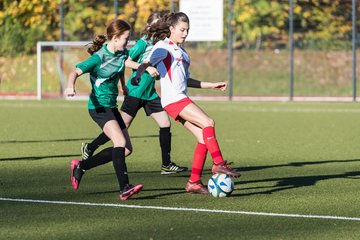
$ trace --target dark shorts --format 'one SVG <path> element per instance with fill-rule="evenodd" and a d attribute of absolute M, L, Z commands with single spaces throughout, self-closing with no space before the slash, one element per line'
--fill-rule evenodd
<path fill-rule="evenodd" d="M 159 97 L 153 100 L 144 100 L 134 97 L 129 96 L 125 96 L 124 99 L 123 103 L 121 107 L 121 111 L 126 113 L 133 117 L 133 119 L 136 115 L 139 109 L 144 108 L 144 110 L 147 116 L 152 115 L 150 114 L 160 112 L 164 111 L 164 110 L 161 105 L 161 101 Z"/>
<path fill-rule="evenodd" d="M 89 113 L 93 120 L 103 129 L 104 125 L 109 121 L 112 120 L 116 120 L 118 123 L 121 129 L 125 129 L 127 127 L 126 126 L 122 118 L 118 109 L 116 108 L 99 108 L 97 109 L 89 109 Z"/>

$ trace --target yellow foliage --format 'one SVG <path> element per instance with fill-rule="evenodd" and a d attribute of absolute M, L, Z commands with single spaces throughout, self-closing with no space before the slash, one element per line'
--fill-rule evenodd
<path fill-rule="evenodd" d="M 297 4 L 294 8 L 294 13 L 296 14 L 300 14 L 302 10 L 302 7 L 298 5 Z"/>
<path fill-rule="evenodd" d="M 306 19 L 310 17 L 311 15 L 312 14 L 308 11 L 307 11 L 303 13 L 303 17 Z"/>
<path fill-rule="evenodd" d="M 34 9 L 34 13 L 42 13 L 43 11 L 43 6 L 41 5 L 37 5 L 39 6 L 35 6 Z"/>

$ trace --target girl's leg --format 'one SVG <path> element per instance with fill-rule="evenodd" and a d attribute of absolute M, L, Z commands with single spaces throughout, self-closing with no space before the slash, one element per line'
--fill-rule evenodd
<path fill-rule="evenodd" d="M 198 142 L 194 152 L 193 159 L 192 169 L 190 179 L 188 179 L 192 182 L 196 182 L 201 180 L 201 177 L 206 158 L 207 152 L 207 148 L 203 141 L 202 136 L 202 132 L 201 128 L 198 127 L 187 121 L 186 120 L 183 124 L 187 130 L 189 130 L 196 138 Z"/>
<path fill-rule="evenodd" d="M 101 146 L 105 144 L 110 140 L 104 132 L 101 133 L 101 134 L 90 143 L 82 143 L 81 150 L 82 156 L 82 160 L 86 160 L 90 157 L 93 156 L 94 152 Z M 130 138 L 127 129 L 122 129 L 124 137 L 125 135 L 126 141 L 125 152 L 125 156 L 129 156 L 132 152 L 132 146 Z"/>
<path fill-rule="evenodd" d="M 219 145 L 218 144 L 215 134 L 214 125 L 214 121 L 204 113 L 200 107 L 193 103 L 191 103 L 184 108 L 179 114 L 181 118 L 194 124 L 202 129 L 202 138 L 209 152 L 210 153 L 215 164 L 220 164 L 224 162 Z"/>
<path fill-rule="evenodd" d="M 104 126 L 103 130 L 112 141 L 114 146 L 112 153 L 112 158 L 113 164 L 120 188 L 120 200 L 126 200 L 136 193 L 140 191 L 143 187 L 141 184 L 136 186 L 130 185 L 128 176 L 127 167 L 125 161 L 125 152 L 126 138 L 123 133 L 117 121 L 115 120 L 109 120 Z"/>
<path fill-rule="evenodd" d="M 170 127 L 171 125 L 170 120 L 166 112 L 164 111 L 160 111 L 162 112 L 153 113 L 150 115 L 156 122 L 159 126 L 160 127 L 159 134 L 159 141 L 162 153 L 162 165 L 164 166 L 168 166 L 171 162 L 171 154 L 170 156 L 171 150 L 171 136 Z"/>
<path fill-rule="evenodd" d="M 126 141 L 121 129 L 117 121 L 115 120 L 109 120 L 104 126 L 103 130 L 106 135 L 111 139 L 113 143 L 112 158 L 113 164 L 120 188 L 121 192 L 124 188 L 129 182 L 126 163 L 125 162 L 125 147 Z"/>
<path fill-rule="evenodd" d="M 99 136 L 94 139 L 91 143 L 82 143 L 81 150 L 82 156 L 82 160 L 86 160 L 93 155 L 97 148 L 98 148 L 106 143 L 110 140 L 103 131 Z"/>
<path fill-rule="evenodd" d="M 184 108 L 180 113 L 179 116 L 183 119 L 190 122 L 195 125 L 202 129 L 202 137 L 203 141 L 207 148 L 213 160 L 214 164 L 212 170 L 213 173 L 223 173 L 229 175 L 233 177 L 239 177 L 240 173 L 237 172 L 231 168 L 223 158 L 219 145 L 216 138 L 214 126 L 215 124 L 213 120 L 204 113 L 200 107 L 193 103 L 191 103 Z M 200 136 L 195 136 L 198 138 Z"/>
<path fill-rule="evenodd" d="M 203 143 L 202 136 L 202 129 L 187 121 L 182 122 L 186 129 L 187 129 L 197 138 L 198 142 L 198 143 L 195 149 L 194 154 L 191 174 L 190 178 L 187 184 L 185 189 L 187 192 L 203 194 L 207 194 L 209 193 L 207 188 L 205 187 L 201 181 L 201 177 L 206 158 L 207 153 L 207 149 L 205 144 Z"/>
<path fill-rule="evenodd" d="M 151 117 L 156 121 L 160 128 L 159 133 L 159 141 L 161 149 L 162 155 L 162 165 L 161 174 L 169 174 L 181 172 L 187 170 L 187 167 L 178 166 L 173 162 L 171 160 L 171 137 L 172 137 L 170 129 L 171 125 L 171 123 L 167 113 L 164 111 L 160 111 L 162 112 L 158 112 L 150 114 Z"/>
<path fill-rule="evenodd" d="M 134 118 L 135 117 L 133 117 L 125 112 L 121 111 L 121 116 L 126 126 L 126 128 L 129 128 Z"/>
<path fill-rule="evenodd" d="M 166 112 L 162 110 L 162 112 L 153 113 L 150 115 L 156 122 L 159 126 L 160 127 L 159 134 L 159 141 L 161 149 L 162 155 L 162 166 L 166 166 L 170 165 L 171 161 L 171 154 L 170 156 L 171 150 L 171 135 L 170 128 L 171 124 L 168 116 Z"/>

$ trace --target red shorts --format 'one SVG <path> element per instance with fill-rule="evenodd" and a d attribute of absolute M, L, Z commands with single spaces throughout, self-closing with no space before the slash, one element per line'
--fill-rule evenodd
<path fill-rule="evenodd" d="M 179 121 L 182 119 L 179 115 L 182 110 L 188 105 L 193 102 L 192 101 L 190 98 L 186 97 L 176 102 L 170 104 L 164 107 L 165 110 L 174 120 Z"/>

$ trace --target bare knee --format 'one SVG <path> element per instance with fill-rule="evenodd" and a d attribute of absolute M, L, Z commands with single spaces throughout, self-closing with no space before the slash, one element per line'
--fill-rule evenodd
<path fill-rule="evenodd" d="M 208 117 L 204 123 L 204 128 L 207 127 L 214 127 L 215 125 L 215 123 L 213 119 L 209 118 Z"/>

